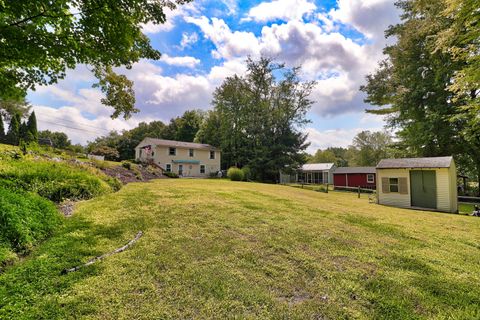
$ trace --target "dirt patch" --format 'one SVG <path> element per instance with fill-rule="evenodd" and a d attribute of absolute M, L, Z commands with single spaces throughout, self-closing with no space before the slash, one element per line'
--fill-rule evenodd
<path fill-rule="evenodd" d="M 104 173 L 119 180 L 124 184 L 131 183 L 131 182 L 148 181 L 154 179 L 160 179 L 169 178 L 162 174 L 161 170 L 150 166 L 136 166 L 135 169 L 127 169 L 121 166 L 116 166 L 114 167 L 109 167 L 101 169 Z"/>
<path fill-rule="evenodd" d="M 62 212 L 65 217 L 69 217 L 73 215 L 74 208 L 75 202 L 73 201 L 66 201 L 58 205 L 58 209 Z"/>

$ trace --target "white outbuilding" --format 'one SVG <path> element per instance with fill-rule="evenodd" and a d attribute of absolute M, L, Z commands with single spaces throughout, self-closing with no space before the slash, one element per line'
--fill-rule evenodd
<path fill-rule="evenodd" d="M 395 159 L 384 159 L 379 162 L 376 168 L 377 184 L 377 199 L 379 204 L 398 207 L 441 211 L 455 213 L 458 209 L 457 180 L 455 163 L 452 157 L 446 157 L 413 158 Z"/>

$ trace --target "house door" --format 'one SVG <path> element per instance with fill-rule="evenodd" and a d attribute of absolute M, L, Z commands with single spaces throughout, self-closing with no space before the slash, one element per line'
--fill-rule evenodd
<path fill-rule="evenodd" d="M 432 170 L 427 171 L 425 170 L 414 170 L 410 172 L 410 178 L 411 200 L 411 206 L 418 207 L 426 208 L 430 208 L 437 209 L 437 203 L 436 199 L 437 195 L 436 184 L 436 172 Z"/>
<path fill-rule="evenodd" d="M 178 167 L 178 174 L 179 176 L 183 176 L 183 166 L 181 163 Z"/>

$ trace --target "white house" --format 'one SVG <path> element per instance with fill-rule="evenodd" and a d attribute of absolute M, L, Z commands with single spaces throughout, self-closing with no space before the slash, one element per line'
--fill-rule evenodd
<path fill-rule="evenodd" d="M 413 208 L 442 211 L 447 212 L 457 212 L 458 208 L 457 181 L 456 169 L 453 157 L 447 157 L 414 158 L 396 159 L 384 159 L 379 162 L 376 168 L 377 176 L 377 195 L 378 203 L 385 205 L 408 208 Z"/>
<path fill-rule="evenodd" d="M 144 138 L 135 149 L 135 156 L 136 160 L 148 162 L 153 162 L 167 172 L 172 172 L 176 173 L 180 176 L 187 177 L 207 177 L 211 174 L 216 174 L 220 169 L 221 153 L 219 149 L 207 144 L 203 144 L 187 142 L 151 138 Z"/>

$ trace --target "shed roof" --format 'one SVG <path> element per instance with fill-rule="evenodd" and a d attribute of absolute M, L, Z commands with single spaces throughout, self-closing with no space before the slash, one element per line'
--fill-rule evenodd
<path fill-rule="evenodd" d="M 310 163 L 308 164 L 304 164 L 301 168 L 302 171 L 324 171 L 332 169 L 332 168 L 334 165 L 334 163 Z"/>
<path fill-rule="evenodd" d="M 452 165 L 453 157 L 449 156 L 445 157 L 437 157 L 415 158 L 389 159 L 382 159 L 378 164 L 376 168 L 381 169 L 409 168 L 448 168 Z"/>
<path fill-rule="evenodd" d="M 189 142 L 178 141 L 152 138 L 146 137 L 140 144 L 147 140 L 151 144 L 159 146 L 172 147 L 182 148 L 197 149 L 219 150 L 219 149 L 208 144 L 204 144 Z"/>
<path fill-rule="evenodd" d="M 374 167 L 340 167 L 335 169 L 334 174 L 359 174 L 357 173 L 364 174 L 372 174 L 376 173 L 376 168 Z"/>

